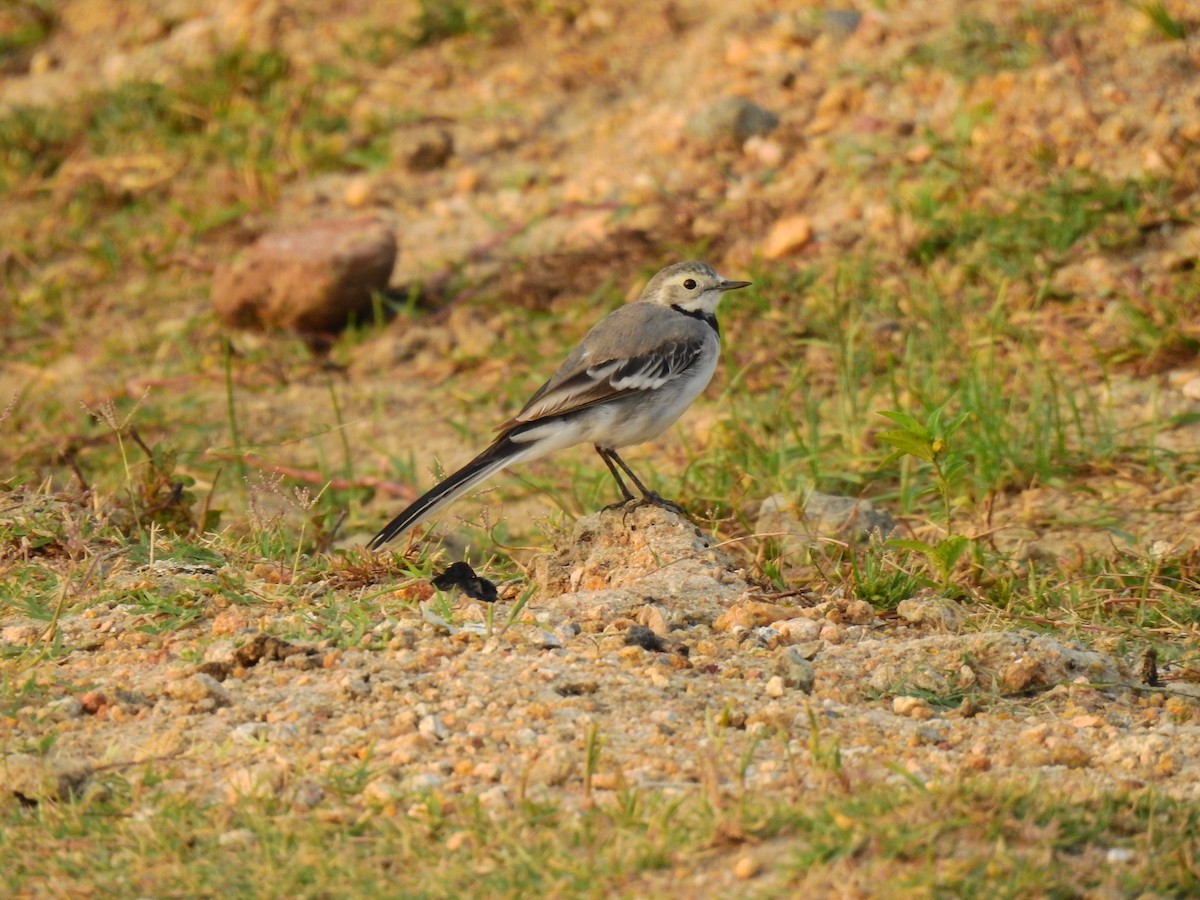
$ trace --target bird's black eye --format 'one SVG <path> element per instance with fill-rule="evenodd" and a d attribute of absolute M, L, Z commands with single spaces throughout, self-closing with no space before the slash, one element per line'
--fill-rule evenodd
<path fill-rule="evenodd" d="M 694 290 L 697 286 L 697 282 L 693 279 L 689 278 L 683 282 L 683 286 L 688 290 Z"/>

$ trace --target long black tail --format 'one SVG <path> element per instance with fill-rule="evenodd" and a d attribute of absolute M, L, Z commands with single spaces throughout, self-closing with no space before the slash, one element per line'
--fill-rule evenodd
<path fill-rule="evenodd" d="M 538 442 L 516 443 L 507 435 L 503 435 L 487 449 L 414 502 L 384 527 L 367 545 L 369 549 L 376 550 L 421 522 L 429 518 L 491 476 L 508 466 L 528 457 L 538 455 Z"/>

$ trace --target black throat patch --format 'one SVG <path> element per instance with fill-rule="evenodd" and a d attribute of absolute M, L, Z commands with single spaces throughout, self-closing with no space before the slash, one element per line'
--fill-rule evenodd
<path fill-rule="evenodd" d="M 714 314 L 697 310 L 688 310 L 676 304 L 672 304 L 670 308 L 675 311 L 684 315 L 704 322 L 710 326 L 719 338 L 720 334 L 718 322 Z"/>

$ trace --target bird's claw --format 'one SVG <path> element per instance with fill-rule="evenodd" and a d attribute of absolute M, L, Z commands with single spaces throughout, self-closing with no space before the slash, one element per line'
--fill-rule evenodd
<path fill-rule="evenodd" d="M 638 502 L 655 506 L 669 510 L 685 518 L 691 519 L 688 513 L 684 507 L 653 492 L 648 494 Z"/>
<path fill-rule="evenodd" d="M 651 492 L 641 497 L 629 497 L 603 507 L 603 511 L 609 511 L 634 508 L 647 505 L 669 510 L 690 521 L 690 516 L 687 510 L 680 505 L 661 496 L 656 493 Z"/>

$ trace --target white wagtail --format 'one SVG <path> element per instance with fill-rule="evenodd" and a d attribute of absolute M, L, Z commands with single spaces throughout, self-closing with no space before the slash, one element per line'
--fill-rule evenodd
<path fill-rule="evenodd" d="M 715 371 L 721 345 L 715 311 L 724 292 L 749 286 L 750 282 L 723 280 L 706 262 L 688 261 L 666 267 L 652 278 L 638 299 L 615 310 L 592 328 L 549 381 L 536 392 L 518 414 L 498 427 L 498 436 L 487 449 L 406 508 L 373 538 L 368 546 L 375 550 L 428 518 L 500 470 L 584 442 L 592 443 L 616 480 L 626 502 L 636 499 L 622 479 L 618 466 L 650 502 L 664 504 L 663 499 L 645 487 L 615 450 L 652 439 L 669 427 L 707 386 Z"/>

